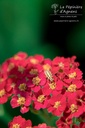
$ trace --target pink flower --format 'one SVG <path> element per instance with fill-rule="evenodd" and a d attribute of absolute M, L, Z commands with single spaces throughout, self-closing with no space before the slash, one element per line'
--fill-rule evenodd
<path fill-rule="evenodd" d="M 62 117 L 57 121 L 56 122 L 57 127 L 60 128 L 70 128 L 71 123 L 72 125 L 72 120 L 65 117 L 65 115 L 62 116 L 64 117 Z"/>
<path fill-rule="evenodd" d="M 11 59 L 18 60 L 22 60 L 26 59 L 28 55 L 24 52 L 18 52 L 18 53 L 14 55 Z"/>
<path fill-rule="evenodd" d="M 13 91 L 13 89 L 9 83 L 8 85 L 9 80 L 5 80 L 5 81 L 0 82 L 0 104 L 3 104 L 7 102 L 8 98 L 12 95 Z"/>
<path fill-rule="evenodd" d="M 38 64 L 43 62 L 44 58 L 42 55 L 37 55 L 33 56 L 28 57 L 27 61 L 28 59 L 28 63 L 34 64 Z"/>
<path fill-rule="evenodd" d="M 38 125 L 38 126 L 34 126 L 33 128 L 52 128 L 51 126 L 48 126 L 44 123 Z M 54 127 L 53 128 L 54 128 Z"/>
<path fill-rule="evenodd" d="M 66 107 L 66 99 L 63 95 L 59 94 L 60 95 L 53 95 L 51 99 L 50 97 L 48 108 L 47 107 L 48 112 L 52 112 L 53 115 L 60 116 L 64 111 Z"/>
<path fill-rule="evenodd" d="M 76 125 L 72 125 L 72 128 L 78 128 L 80 127 Z M 81 126 L 80 128 L 82 128 Z"/>
<path fill-rule="evenodd" d="M 42 72 L 40 73 L 39 74 L 39 75 L 35 77 L 33 77 L 31 83 L 30 82 L 31 86 L 31 90 L 35 92 L 37 92 L 42 89 L 46 82 L 45 74 Z"/>
<path fill-rule="evenodd" d="M 8 99 L 8 95 L 5 89 L 5 84 L 3 83 L 4 84 L 0 84 L 0 104 L 2 104 L 6 103 Z"/>
<path fill-rule="evenodd" d="M 68 110 L 67 108 L 66 112 L 69 113 L 69 118 L 71 118 L 78 117 L 76 118 L 80 117 L 80 114 L 81 116 L 84 112 L 83 105 L 80 103 L 76 101 L 76 97 L 72 96 L 74 97 L 69 98 L 68 105 L 67 103 Z"/>
<path fill-rule="evenodd" d="M 37 110 L 42 109 L 40 108 L 45 109 L 46 108 L 48 104 L 48 99 L 51 98 L 46 96 L 42 93 L 41 89 L 39 92 L 35 93 L 33 97 L 32 96 L 33 104 L 34 108 Z"/>
<path fill-rule="evenodd" d="M 43 94 L 46 95 L 50 95 L 54 94 L 54 92 L 58 93 L 62 93 L 61 92 L 63 89 L 64 83 L 58 79 L 56 78 L 54 78 L 54 80 L 52 82 L 48 81 L 47 82 L 42 89 Z M 56 95 L 57 95 L 57 94 L 56 93 Z"/>
<path fill-rule="evenodd" d="M 24 124 L 23 124 L 21 128 L 32 128 L 32 124 L 31 120 L 26 120 Z"/>
<path fill-rule="evenodd" d="M 11 102 L 10 103 L 13 109 L 14 108 L 21 106 L 19 107 L 21 107 L 20 111 L 21 113 L 25 113 L 29 111 L 29 107 L 31 103 L 31 96 L 30 98 L 29 93 L 26 93 L 21 96 L 13 96 Z"/>
<path fill-rule="evenodd" d="M 82 78 L 82 74 L 83 74 L 81 70 L 77 68 L 75 69 L 67 70 L 66 73 L 66 77 L 64 79 L 65 82 L 68 83 L 72 82 L 74 80 L 81 80 Z"/>
<path fill-rule="evenodd" d="M 24 123 L 25 123 L 25 119 L 20 116 L 17 116 L 16 118 L 15 116 L 11 122 L 9 122 L 8 127 L 11 128 L 17 128 L 15 127 L 20 128 L 21 128 Z"/>
<path fill-rule="evenodd" d="M 79 128 L 85 128 L 85 122 L 81 122 L 83 123 L 80 123 Z"/>

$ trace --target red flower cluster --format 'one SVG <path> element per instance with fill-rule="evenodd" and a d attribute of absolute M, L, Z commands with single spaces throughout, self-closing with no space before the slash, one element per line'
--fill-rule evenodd
<path fill-rule="evenodd" d="M 73 118 L 77 118 L 81 123 L 80 124 L 81 128 L 83 128 L 85 124 L 84 120 L 85 110 L 85 86 L 84 81 L 82 77 L 82 71 L 78 68 L 79 64 L 78 62 L 75 62 L 76 57 L 74 56 L 70 58 L 58 57 L 57 57 L 52 60 L 44 58 L 42 55 L 29 56 L 28 57 L 26 53 L 20 52 L 8 59 L 1 65 L 0 70 L 0 104 L 7 102 L 8 98 L 11 97 L 11 104 L 12 108 L 20 107 L 20 109 L 21 113 L 25 113 L 29 111 L 31 103 L 35 110 L 46 109 L 54 115 L 56 116 L 60 116 L 60 118 L 56 123 L 56 125 L 60 128 L 70 128 L 70 126 L 73 122 Z M 35 127 L 41 128 L 41 126 L 37 126 Z M 45 127 L 46 128 L 48 127 L 43 125 L 43 128 Z M 73 125 L 74 128 L 78 127 L 74 125 Z"/>
<path fill-rule="evenodd" d="M 54 128 L 49 126 L 48 126 L 44 123 L 40 124 L 37 126 L 32 126 L 32 124 L 31 120 L 26 120 L 20 116 L 16 116 L 18 117 L 14 117 L 14 119 L 8 124 L 9 128 Z"/>
<path fill-rule="evenodd" d="M 9 128 L 56 128 L 56 127 L 48 126 L 46 125 L 46 123 L 39 124 L 38 126 L 33 126 L 31 120 L 28 119 L 28 120 L 26 120 L 20 116 L 17 116 L 13 118 L 13 120 L 11 122 L 10 121 L 8 125 Z M 61 122 L 61 124 L 59 122 L 57 123 L 58 124 L 58 128 L 70 128 L 68 125 L 64 124 Z M 85 128 L 85 123 L 83 122 L 83 123 L 80 123 L 80 125 L 78 126 L 77 125 L 73 125 L 72 128 Z M 64 118 L 62 118 L 62 121 L 64 120 Z M 58 123 L 59 123 L 59 124 Z"/>

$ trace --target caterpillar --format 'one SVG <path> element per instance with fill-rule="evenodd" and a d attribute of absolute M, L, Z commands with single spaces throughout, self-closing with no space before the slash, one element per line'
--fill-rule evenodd
<path fill-rule="evenodd" d="M 46 70 L 44 72 L 48 80 L 50 80 L 52 82 L 54 80 L 51 72 L 52 71 Z"/>

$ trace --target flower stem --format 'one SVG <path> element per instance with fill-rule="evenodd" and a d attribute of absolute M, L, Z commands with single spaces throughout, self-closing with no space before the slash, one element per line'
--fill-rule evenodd
<path fill-rule="evenodd" d="M 40 116 L 38 117 L 48 125 L 51 126 L 55 125 L 55 123 L 54 123 L 58 118 L 58 117 L 51 115 L 53 114 L 48 113 L 46 109 L 43 109 L 42 111 L 42 109 L 38 111 L 39 110 L 35 110 L 31 105 L 30 110 L 32 113 L 38 115 L 36 116 Z M 53 127 L 53 128 L 57 128 L 55 127 L 57 126 Z"/>

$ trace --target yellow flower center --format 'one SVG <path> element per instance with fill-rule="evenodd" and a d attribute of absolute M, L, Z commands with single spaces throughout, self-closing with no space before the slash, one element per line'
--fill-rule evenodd
<path fill-rule="evenodd" d="M 18 124 L 13 124 L 12 128 L 20 128 L 20 125 Z"/>
<path fill-rule="evenodd" d="M 50 88 L 50 89 L 54 90 L 56 88 L 56 84 L 57 83 L 53 82 L 49 84 Z"/>
<path fill-rule="evenodd" d="M 34 58 L 33 58 L 29 60 L 31 61 L 30 62 L 33 64 L 38 64 L 38 60 Z"/>
<path fill-rule="evenodd" d="M 1 89 L 3 90 L 0 90 L 0 97 L 4 96 L 5 94 L 5 89 Z"/>
<path fill-rule="evenodd" d="M 61 68 L 64 68 L 64 64 L 61 62 L 59 64 L 58 62 L 58 66 Z"/>
<path fill-rule="evenodd" d="M 18 104 L 20 105 L 24 105 L 25 103 L 25 98 L 23 97 L 19 97 L 17 101 Z"/>
<path fill-rule="evenodd" d="M 46 65 L 43 65 L 44 70 L 50 70 L 51 68 L 52 67 L 48 64 L 44 64 Z"/>
<path fill-rule="evenodd" d="M 37 99 L 37 101 L 41 103 L 45 100 L 45 96 L 43 95 L 39 95 Z"/>
<path fill-rule="evenodd" d="M 11 86 L 13 88 L 17 85 L 14 83 L 12 83 Z"/>
<path fill-rule="evenodd" d="M 77 72 L 74 72 L 68 75 L 70 79 L 71 78 L 75 78 L 77 74 L 75 73 Z"/>
<path fill-rule="evenodd" d="M 75 84 L 71 84 L 68 88 L 67 90 L 70 92 L 75 92 L 77 88 Z"/>
<path fill-rule="evenodd" d="M 77 111 L 78 109 L 77 105 L 73 104 L 72 104 L 70 108 L 71 112 L 73 113 Z"/>
<path fill-rule="evenodd" d="M 36 78 L 35 76 L 32 80 L 33 84 L 35 85 L 39 85 L 39 84 L 41 80 L 38 76 Z"/>
<path fill-rule="evenodd" d="M 0 78 L 0 83 L 1 83 L 5 80 L 3 78 Z"/>
<path fill-rule="evenodd" d="M 31 126 L 27 126 L 29 127 L 25 127 L 28 128 L 33 128 Z"/>
<path fill-rule="evenodd" d="M 21 66 L 18 66 L 18 71 L 22 73 L 24 72 L 25 68 Z"/>
<path fill-rule="evenodd" d="M 56 103 L 55 101 L 54 108 L 58 109 L 58 108 L 60 105 L 60 101 L 57 101 Z"/>
<path fill-rule="evenodd" d="M 14 55 L 14 59 L 16 60 L 20 60 L 20 57 L 18 55 Z"/>
<path fill-rule="evenodd" d="M 20 91 L 25 91 L 26 89 L 26 84 L 24 83 L 20 84 L 19 87 Z"/>
<path fill-rule="evenodd" d="M 8 66 L 8 67 L 7 71 L 11 71 L 14 67 L 14 64 L 12 63 L 11 62 Z"/>
<path fill-rule="evenodd" d="M 29 73 L 32 75 L 37 75 L 38 74 L 38 70 L 36 69 L 31 69 Z"/>

